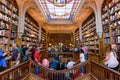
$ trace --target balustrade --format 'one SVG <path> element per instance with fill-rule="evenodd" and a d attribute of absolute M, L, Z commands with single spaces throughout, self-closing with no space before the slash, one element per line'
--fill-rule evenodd
<path fill-rule="evenodd" d="M 116 71 L 113 70 L 106 67 L 105 66 L 93 61 L 90 61 L 91 65 L 91 72 L 94 76 L 98 78 L 98 80 L 120 80 L 120 72 Z"/>
<path fill-rule="evenodd" d="M 86 62 L 82 64 L 78 64 L 74 66 L 74 67 L 70 69 L 60 70 L 53 70 L 49 68 L 44 67 L 41 65 L 38 66 L 38 65 L 33 61 L 29 60 L 25 62 L 20 64 L 20 65 L 13 67 L 4 71 L 0 73 L 0 80 L 28 80 L 24 78 L 29 78 L 30 73 L 31 74 L 35 74 L 35 66 L 37 66 L 40 68 L 40 74 L 38 75 L 36 75 L 44 80 L 71 80 L 75 79 L 73 80 L 79 80 L 77 79 L 82 76 L 81 75 L 80 69 L 83 65 L 85 70 L 85 75 L 88 74 L 94 75 L 92 76 L 95 76 L 91 78 L 94 78 L 94 79 L 91 80 L 98 80 L 97 79 L 99 80 L 120 80 L 120 73 L 116 71 L 112 70 L 108 68 L 103 65 L 97 63 L 93 61 L 86 61 Z M 98 78 L 96 79 L 94 77 L 95 77 Z"/>
<path fill-rule="evenodd" d="M 4 71 L 0 73 L 0 80 L 21 80 L 22 79 L 26 76 L 27 76 L 30 70 L 29 68 L 30 64 L 29 66 L 30 62 L 31 61 L 26 61 L 26 62 L 19 64 L 21 65 L 15 66 Z"/>
<path fill-rule="evenodd" d="M 70 69 L 60 70 L 55 70 L 44 67 L 41 65 L 39 66 L 40 70 L 40 74 L 37 76 L 39 76 L 44 79 L 46 79 L 49 80 L 47 79 L 54 80 L 72 80 L 76 78 L 81 76 L 81 73 L 80 68 L 84 66 L 85 72 L 85 73 L 89 73 L 90 71 L 89 72 L 90 68 L 89 70 L 90 66 L 90 65 L 89 61 L 85 61 L 87 62 L 85 63 L 81 65 L 82 64 L 77 64 L 77 65 Z M 33 62 L 32 63 L 32 66 L 36 66 L 38 65 Z M 35 69 L 32 69 L 32 73 L 35 73 Z"/>

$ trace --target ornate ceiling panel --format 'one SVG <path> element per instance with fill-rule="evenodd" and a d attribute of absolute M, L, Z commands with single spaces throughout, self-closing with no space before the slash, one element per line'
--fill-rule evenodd
<path fill-rule="evenodd" d="M 54 33 L 69 33 L 75 31 L 82 22 L 94 11 L 86 5 L 88 3 L 93 0 L 30 0 L 30 1 L 34 1 L 32 2 L 35 3 L 36 6 L 30 7 L 27 11 L 38 23 L 41 26 L 39 27 L 43 27 L 47 32 Z M 29 0 L 26 0 L 26 3 L 29 2 Z M 82 1 L 84 1 L 83 5 L 82 2 Z M 21 0 L 20 0 L 21 2 L 23 1 Z M 35 1 L 36 1 L 38 2 L 36 3 Z M 82 5 L 82 7 L 79 6 Z M 23 3 L 18 3 L 21 4 Z M 79 15 L 76 15 L 77 14 Z M 73 23 L 70 23 L 71 22 Z"/>
<path fill-rule="evenodd" d="M 40 26 L 43 26 L 46 22 L 45 18 L 42 16 L 42 14 L 37 7 L 35 8 L 29 8 L 27 11 L 38 23 Z"/>
<path fill-rule="evenodd" d="M 59 21 L 63 20 L 67 20 L 72 21 L 74 19 L 75 15 L 75 14 L 77 11 L 80 4 L 81 0 L 39 0 L 39 2 L 45 15 L 46 16 L 48 21 L 55 20 L 59 20 L 57 21 L 61 20 Z"/>

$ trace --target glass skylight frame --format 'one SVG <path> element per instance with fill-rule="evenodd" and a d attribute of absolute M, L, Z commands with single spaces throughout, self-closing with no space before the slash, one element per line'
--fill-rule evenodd
<path fill-rule="evenodd" d="M 67 20 L 72 21 L 73 20 L 78 9 L 79 5 L 81 1 L 81 0 L 39 0 L 40 5 L 45 15 L 49 21 L 52 20 Z M 65 3 L 61 4 L 59 3 L 55 3 L 55 1 L 65 1 Z M 70 2 L 68 3 L 67 4 L 68 1 Z"/>

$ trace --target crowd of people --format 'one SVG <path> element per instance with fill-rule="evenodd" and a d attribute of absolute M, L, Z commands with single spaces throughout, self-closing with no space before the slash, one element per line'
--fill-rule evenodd
<path fill-rule="evenodd" d="M 74 50 L 75 49 L 71 46 L 62 45 L 64 46 L 59 46 L 51 45 L 53 46 L 48 46 L 48 52 L 73 52 Z"/>
<path fill-rule="evenodd" d="M 61 70 L 73 68 L 76 64 L 80 63 L 84 63 L 87 59 L 85 56 L 85 54 L 87 54 L 87 48 L 85 49 L 83 48 L 85 47 L 81 48 L 82 49 L 78 52 L 80 53 L 79 56 L 79 62 L 76 62 L 72 60 L 67 59 L 69 60 L 65 61 L 62 61 L 62 60 L 61 56 L 56 56 L 53 60 L 49 62 L 49 60 L 47 58 L 42 60 L 40 64 L 39 61 L 39 57 L 36 57 L 35 60 L 37 63 L 52 70 Z M 83 64 L 81 68 L 80 66 L 80 70 L 82 76 L 83 75 L 85 74 L 85 70 Z M 73 77 L 73 73 L 71 71 L 69 74 L 69 77 Z M 37 74 L 39 74 L 38 72 Z M 86 50 L 86 53 L 85 52 Z"/>
<path fill-rule="evenodd" d="M 40 57 L 38 56 L 39 54 L 40 48 L 34 45 L 32 46 L 27 47 L 26 45 L 21 46 L 23 47 L 19 47 L 15 44 L 12 44 L 12 51 L 6 50 L 3 51 L 3 49 L 2 51 L 3 45 L 0 45 L 0 72 L 5 70 L 7 67 L 6 59 L 7 55 L 10 56 L 11 56 L 11 65 L 10 66 L 12 67 L 20 64 L 20 63 L 28 60 L 29 54 L 31 54 L 31 57 L 33 61 L 35 57 Z"/>
<path fill-rule="evenodd" d="M 50 63 L 49 60 L 46 58 L 42 60 L 41 59 L 40 51 L 40 47 L 34 46 L 36 45 L 30 46 L 28 47 L 24 45 L 23 47 L 22 45 L 22 48 L 17 47 L 16 43 L 15 45 L 14 43 L 12 46 L 12 50 L 13 49 L 11 53 L 7 50 L 3 51 L 2 49 L 3 47 L 4 46 L 0 45 L 0 72 L 5 70 L 7 66 L 5 57 L 7 54 L 11 54 L 11 59 L 12 59 L 11 63 L 11 67 L 18 65 L 22 60 L 22 62 L 28 60 L 28 54 L 31 54 L 31 59 L 35 61 L 38 65 L 41 65 L 45 67 L 49 68 L 53 70 L 62 70 L 70 68 L 71 68 L 78 62 L 75 62 L 71 60 L 68 59 L 66 62 L 61 61 L 61 59 L 58 55 L 56 58 L 54 58 Z M 115 44 L 111 45 L 107 45 L 106 48 L 106 55 L 104 60 L 103 61 L 107 67 L 113 69 L 117 71 L 119 68 L 119 59 L 117 53 L 117 48 Z M 82 63 L 84 63 L 88 58 L 87 52 L 88 54 L 88 48 L 86 46 L 82 46 L 84 47 L 79 48 L 79 60 L 80 58 L 79 62 Z M 84 67 L 83 65 L 80 69 L 82 74 L 83 76 L 85 72 Z M 78 52 L 78 50 L 74 50 L 76 51 L 77 54 Z M 72 73 L 69 74 L 72 75 Z"/>

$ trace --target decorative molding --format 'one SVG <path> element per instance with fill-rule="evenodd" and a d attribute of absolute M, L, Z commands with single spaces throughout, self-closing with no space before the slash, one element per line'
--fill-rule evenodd
<path fill-rule="evenodd" d="M 69 20 L 59 20 L 61 21 L 56 20 L 52 20 L 47 22 L 49 24 L 73 24 L 73 22 Z"/>
<path fill-rule="evenodd" d="M 46 21 L 48 21 L 48 20 L 43 11 L 40 5 L 39 0 L 34 0 L 34 2 L 35 2 L 39 9 Z"/>
<path fill-rule="evenodd" d="M 74 21 L 76 17 L 77 17 L 79 13 L 81 8 L 83 5 L 85 1 L 86 0 L 81 0 L 81 2 L 77 11 L 73 20 Z"/>
<path fill-rule="evenodd" d="M 99 36 L 100 38 L 101 36 L 102 31 L 103 32 L 102 26 L 102 22 L 101 19 L 102 21 L 101 16 L 101 9 L 100 5 L 103 5 L 95 1 L 91 1 L 93 2 L 90 2 L 86 5 L 89 6 L 93 9 L 93 10 L 95 14 L 95 19 L 96 17 L 95 21 L 96 19 L 96 32 Z M 99 1 L 101 0 L 97 0 Z"/>
<path fill-rule="evenodd" d="M 65 31 L 67 30 L 47 30 L 47 32 L 52 33 L 72 33 L 72 31 L 70 30 Z"/>

